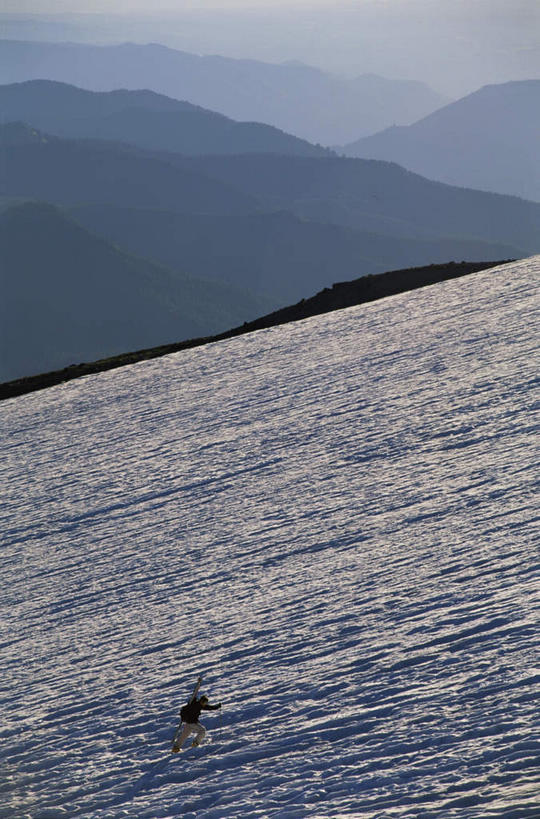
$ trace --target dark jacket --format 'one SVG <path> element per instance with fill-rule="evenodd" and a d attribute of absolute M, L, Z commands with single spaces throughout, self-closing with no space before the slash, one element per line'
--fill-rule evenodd
<path fill-rule="evenodd" d="M 181 710 L 181 718 L 183 722 L 192 723 L 197 723 L 202 710 L 216 710 L 221 708 L 221 703 L 212 706 L 207 700 L 202 701 L 196 698 L 192 700 L 185 706 Z"/>

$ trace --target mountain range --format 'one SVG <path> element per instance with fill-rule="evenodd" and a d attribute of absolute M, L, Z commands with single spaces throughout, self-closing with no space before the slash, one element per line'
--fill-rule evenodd
<path fill-rule="evenodd" d="M 216 111 L 234 119 L 267 123 L 315 143 L 340 144 L 377 131 L 394 123 L 410 123 L 445 104 L 449 100 L 419 81 L 393 80 L 370 74 L 349 79 L 298 63 L 275 64 L 210 55 L 203 56 L 176 50 L 157 44 L 140 45 L 128 43 L 104 46 L 77 44 L 5 40 L 0 42 L 2 53 L 0 83 L 4 84 L 39 78 L 68 82 L 91 90 L 148 89 Z"/>
<path fill-rule="evenodd" d="M 2 297 L 0 304 L 0 382 L 64 367 L 82 361 L 91 361 L 139 348 L 207 334 L 211 327 L 218 332 L 259 315 L 267 309 L 269 302 L 215 281 L 206 281 L 126 253 L 97 236 L 89 233 L 51 205 L 27 203 L 5 209 L 0 215 L 0 282 Z"/>
<path fill-rule="evenodd" d="M 272 126 L 252 122 L 248 123 L 237 122 L 217 113 L 149 91 L 133 91 L 119 90 L 103 93 L 88 91 L 68 84 L 43 80 L 34 80 L 22 83 L 0 86 L 0 108 L 4 122 L 13 121 L 29 122 L 36 128 L 64 137 L 78 137 L 135 142 L 142 147 L 160 151 L 174 151 L 186 154 L 203 154 L 274 153 L 315 156 L 327 155 L 329 151 L 287 134 Z"/>
<path fill-rule="evenodd" d="M 166 156 L 155 155 L 130 146 L 98 140 L 64 140 L 50 137 L 25 126 L 7 125 L 8 139 L 2 143 L 2 150 L 5 171 L 1 181 L 0 193 L 5 197 L 23 197 L 48 201 L 60 204 L 89 203 L 113 204 L 134 207 L 158 207 L 177 212 L 197 212 L 212 213 L 247 212 L 255 206 L 255 199 L 219 180 L 210 179 L 187 168 L 173 166 Z M 22 138 L 13 140 L 14 130 Z M 0 134 L 5 130 L 0 125 Z"/>
<path fill-rule="evenodd" d="M 450 261 L 519 258 L 540 251 L 540 204 L 433 182 L 388 162 L 342 158 L 314 146 L 312 156 L 296 153 L 303 142 L 264 125 L 268 153 L 242 153 L 243 135 L 233 153 L 191 155 L 159 148 L 163 113 L 181 117 L 187 112 L 197 126 L 190 138 L 197 145 L 199 125 L 203 143 L 217 148 L 223 142 L 222 117 L 148 92 L 90 92 L 50 81 L 37 81 L 0 87 L 0 98 L 10 119 L 24 117 L 26 121 L 9 121 L 0 127 L 3 170 L 0 192 L 5 224 L 14 219 L 20 239 L 20 261 L 7 228 L 2 235 L 6 282 L 13 278 L 25 283 L 26 297 L 18 285 L 5 286 L 7 325 L 19 334 L 11 347 L 16 358 L 26 346 L 22 336 L 28 330 L 27 350 L 41 350 L 32 365 L 30 357 L 4 364 L 4 380 L 87 360 L 218 332 L 308 297 L 333 283 L 388 270 Z M 75 300 L 77 276 L 84 294 L 91 267 L 77 264 L 77 257 L 98 258 L 100 253 L 107 258 L 101 266 L 116 294 L 104 311 L 103 321 L 109 328 L 96 346 L 64 340 L 76 329 L 75 314 L 86 338 L 97 329 L 100 298 L 79 298 L 76 311 L 68 303 L 66 292 Z M 111 317 L 122 305 L 116 296 L 129 286 L 129 271 L 147 265 L 156 286 L 150 297 L 141 290 L 139 273 L 134 272 L 133 316 L 146 300 L 149 317 L 140 323 L 125 316 L 125 336 L 111 332 Z M 97 138 L 96 125 L 113 121 L 120 140 Z M 54 305 L 64 305 L 67 336 L 60 331 L 61 313 Z M 52 222 L 56 245 L 42 245 Z M 52 135 L 38 128 L 44 121 L 57 131 Z M 40 278 L 35 297 L 30 294 L 35 285 L 28 271 Z M 72 128 L 80 136 L 76 139 L 58 135 Z M 159 303 L 170 307 L 160 324 Z M 34 320 L 40 299 L 45 315 Z M 186 143 L 179 140 L 167 136 L 171 147 Z M 40 204 L 19 208 L 25 200 Z M 210 309 L 203 309 L 206 293 Z M 50 361 L 46 353 L 51 338 Z M 35 306 L 27 311 L 28 298 Z"/>
<path fill-rule="evenodd" d="M 540 79 L 486 86 L 460 100 L 451 103 L 408 126 L 394 126 L 346 145 L 339 150 L 349 156 L 378 159 L 393 161 L 424 176 L 452 184 L 519 196 L 540 202 Z"/>
<path fill-rule="evenodd" d="M 62 204 L 95 203 L 203 214 L 287 210 L 304 219 L 344 226 L 362 231 L 410 239 L 462 238 L 507 244 L 526 254 L 538 252 L 538 206 L 432 182 L 388 162 L 347 159 L 329 155 L 313 146 L 314 155 L 298 156 L 298 148 L 307 144 L 268 127 L 265 153 L 246 153 L 245 142 L 240 139 L 229 156 L 230 144 L 218 151 L 223 141 L 221 116 L 188 107 L 189 115 L 202 116 L 191 136 L 200 156 L 186 157 L 185 138 L 166 138 L 173 150 L 159 150 L 163 111 L 182 118 L 186 105 L 155 94 L 131 92 L 92 93 L 56 82 L 36 81 L 0 87 L 0 101 L 7 120 L 24 120 L 34 132 L 47 123 L 55 135 L 77 135 L 80 139 L 59 141 L 44 135 L 13 135 L 13 126 L 5 126 L 4 147 L 7 167 L 3 195 L 46 199 Z M 112 115 L 115 125 L 107 133 L 102 129 Z M 131 146 L 110 142 L 112 136 Z M 500 253 L 489 254 L 490 259 L 500 257 Z M 96 130 L 103 138 L 96 141 Z"/>
<path fill-rule="evenodd" d="M 452 186 L 426 179 L 395 164 L 384 161 L 331 157 L 317 159 L 274 156 L 237 156 L 231 157 L 209 156 L 188 158 L 177 155 L 170 157 L 171 163 L 234 186 L 245 194 L 256 198 L 264 209 L 288 209 L 304 219 L 341 225 L 382 235 L 406 238 L 471 239 L 484 242 L 509 243 L 526 255 L 538 252 L 540 239 L 540 204 L 506 196 Z"/>

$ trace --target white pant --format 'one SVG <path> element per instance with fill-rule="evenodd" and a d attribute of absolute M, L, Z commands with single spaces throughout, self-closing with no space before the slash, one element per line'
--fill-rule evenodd
<path fill-rule="evenodd" d="M 191 733 L 195 732 L 196 736 L 194 742 L 199 745 L 203 740 L 206 734 L 206 729 L 199 723 L 182 723 L 176 733 L 174 739 L 173 744 L 180 748 Z"/>

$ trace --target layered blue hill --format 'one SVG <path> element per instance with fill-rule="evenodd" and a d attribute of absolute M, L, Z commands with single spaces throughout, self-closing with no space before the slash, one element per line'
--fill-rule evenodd
<path fill-rule="evenodd" d="M 540 201 L 540 153 L 538 149 L 540 133 L 540 78 L 487 86 L 430 114 L 411 125 L 391 127 L 345 146 L 342 150 L 349 156 L 382 159 L 395 162 L 420 174 L 449 184 L 520 196 L 535 201 Z"/>
<path fill-rule="evenodd" d="M 144 88 L 201 106 L 236 120 L 267 123 L 315 143 L 336 144 L 378 131 L 391 123 L 408 124 L 442 106 L 448 100 L 423 83 L 400 79 L 393 80 L 370 74 L 350 78 L 329 74 L 317 68 L 297 63 L 273 64 L 256 60 L 234 59 L 217 55 L 200 55 L 165 47 L 157 43 L 141 44 L 127 43 L 105 46 L 74 43 L 4 40 L 0 44 L 3 57 L 0 73 L 0 83 L 11 83 L 40 78 L 70 83 L 96 91 L 109 91 L 120 88 L 134 90 Z"/>
<path fill-rule="evenodd" d="M 273 153 L 312 156 L 323 156 L 331 152 L 269 125 L 253 122 L 238 122 L 218 113 L 147 90 L 116 90 L 108 92 L 93 92 L 64 83 L 35 79 L 23 83 L 0 86 L 0 106 L 3 121 L 22 121 L 54 135 L 75 138 L 94 138 L 132 142 L 148 149 L 194 154 L 209 154 Z"/>

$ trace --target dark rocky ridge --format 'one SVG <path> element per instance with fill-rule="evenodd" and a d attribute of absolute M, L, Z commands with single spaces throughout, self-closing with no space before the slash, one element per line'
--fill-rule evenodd
<path fill-rule="evenodd" d="M 223 340 L 254 331 L 304 319 L 316 315 L 364 303 L 494 267 L 514 260 L 449 263 L 394 271 L 361 277 L 352 281 L 337 283 L 311 297 L 215 336 L 192 339 L 172 344 L 136 351 L 89 363 L 82 363 L 59 370 L 0 384 L 0 400 L 22 395 L 78 378 L 210 343 Z"/>

